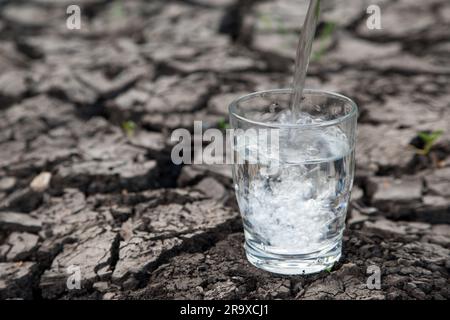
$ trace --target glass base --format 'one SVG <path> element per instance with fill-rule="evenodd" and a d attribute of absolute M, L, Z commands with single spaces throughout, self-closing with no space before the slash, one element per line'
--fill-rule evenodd
<path fill-rule="evenodd" d="M 246 255 L 249 262 L 258 268 L 274 273 L 288 275 L 303 275 L 320 272 L 333 266 L 341 257 L 342 242 L 340 239 L 339 241 L 326 249 L 312 254 L 292 255 L 285 255 L 269 253 L 255 247 L 247 240 L 245 244 Z"/>

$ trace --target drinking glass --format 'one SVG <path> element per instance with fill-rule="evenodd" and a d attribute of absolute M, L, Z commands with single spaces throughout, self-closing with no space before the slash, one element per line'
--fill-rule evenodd
<path fill-rule="evenodd" d="M 229 107 L 230 123 L 233 130 L 232 146 L 233 150 L 233 178 L 236 195 L 244 226 L 246 255 L 248 260 L 255 266 L 268 271 L 281 274 L 306 274 L 318 272 L 332 266 L 341 256 L 342 241 L 346 214 L 354 177 L 354 156 L 358 107 L 351 99 L 336 93 L 317 90 L 305 90 L 301 108 L 301 114 L 297 121 L 292 121 L 289 105 L 292 93 L 292 89 L 278 89 L 248 94 L 232 102 Z"/>

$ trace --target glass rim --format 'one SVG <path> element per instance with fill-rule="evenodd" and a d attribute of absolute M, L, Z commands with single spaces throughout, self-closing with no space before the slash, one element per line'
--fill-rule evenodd
<path fill-rule="evenodd" d="M 267 123 L 249 119 L 237 113 L 237 106 L 239 102 L 246 101 L 262 94 L 271 93 L 279 94 L 284 93 L 292 93 L 292 88 L 283 88 L 281 89 L 276 89 L 264 90 L 251 93 L 245 95 L 237 98 L 231 102 L 228 108 L 229 115 L 234 117 L 242 121 L 259 126 L 271 128 L 286 128 L 290 129 L 301 128 L 312 128 L 333 126 L 341 123 L 357 115 L 358 111 L 358 106 L 353 100 L 341 94 L 335 92 L 317 89 L 304 89 L 304 93 L 309 94 L 323 94 L 330 97 L 336 98 L 347 103 L 351 106 L 350 112 L 335 119 L 325 121 L 317 123 L 301 124 L 287 124 Z"/>

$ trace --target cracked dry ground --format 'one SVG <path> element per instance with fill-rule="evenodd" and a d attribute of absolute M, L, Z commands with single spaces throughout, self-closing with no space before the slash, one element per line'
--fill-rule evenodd
<path fill-rule="evenodd" d="M 255 269 L 244 259 L 242 228 L 231 185 L 229 168 L 197 165 L 180 167 L 170 164 L 170 131 L 181 126 L 192 130 L 194 120 L 203 120 L 205 128 L 218 126 L 226 117 L 228 101 L 244 92 L 288 86 L 299 25 L 306 8 L 306 1 L 284 0 L 264 1 L 199 0 L 183 1 L 118 1 L 94 0 L 72 1 L 33 0 L 0 2 L 0 298 L 170 299 L 175 298 L 208 299 L 450 299 L 450 87 L 450 3 L 445 0 L 344 0 L 325 2 L 307 86 L 336 91 L 354 98 L 360 107 L 356 178 L 344 238 L 343 258 L 331 271 L 304 277 L 280 277 Z M 427 157 L 417 155 L 409 143 L 419 146 L 418 131 L 445 130 Z M 77 2 L 82 10 L 82 30 L 67 30 L 65 23 L 67 5 Z M 367 30 L 365 11 L 368 5 L 376 3 L 382 8 L 382 30 Z M 381 290 L 368 290 L 366 269 L 371 265 L 382 268 Z M 67 290 L 68 267 L 79 265 L 82 277 L 81 290 Z M 133 120 L 138 128 L 126 135 L 120 125 Z M 334 27 L 330 37 L 320 35 L 332 22 Z"/>

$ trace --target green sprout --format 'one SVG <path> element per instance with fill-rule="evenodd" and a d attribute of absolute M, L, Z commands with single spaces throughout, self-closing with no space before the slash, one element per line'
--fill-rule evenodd
<path fill-rule="evenodd" d="M 124 10 L 124 6 L 122 1 L 120 0 L 115 0 L 112 5 L 110 10 L 110 14 L 112 18 L 121 18 L 125 15 Z"/>
<path fill-rule="evenodd" d="M 317 21 L 319 20 L 320 14 L 320 0 L 319 0 L 317 4 L 315 15 Z"/>
<path fill-rule="evenodd" d="M 417 149 L 416 152 L 421 155 L 428 155 L 436 141 L 441 137 L 444 131 L 442 130 L 439 130 L 435 131 L 431 132 L 433 133 L 419 132 L 418 137 L 423 141 L 424 145 L 422 149 Z"/>
<path fill-rule="evenodd" d="M 277 23 L 277 32 L 282 35 L 284 35 L 288 34 L 288 30 L 287 30 L 283 21 L 280 16 L 276 19 Z"/>
<path fill-rule="evenodd" d="M 330 266 L 325 269 L 326 272 L 331 273 L 333 266 L 333 265 Z"/>
<path fill-rule="evenodd" d="M 334 22 L 326 22 L 319 36 L 320 47 L 317 51 L 313 53 L 313 61 L 319 61 L 322 57 L 324 54 L 326 50 L 326 43 L 331 37 L 335 29 L 336 25 Z"/>
<path fill-rule="evenodd" d="M 226 119 L 221 118 L 220 120 L 219 118 L 218 124 L 218 128 L 222 130 L 225 130 L 231 127 L 230 126 L 225 120 Z"/>
<path fill-rule="evenodd" d="M 271 15 L 266 14 L 262 13 L 264 14 L 260 14 L 259 18 L 264 29 L 267 30 L 272 30 L 273 26 L 272 20 L 270 16 Z"/>
<path fill-rule="evenodd" d="M 122 128 L 124 132 L 125 132 L 128 137 L 132 137 L 134 134 L 137 126 L 136 123 L 130 120 L 129 120 L 122 123 Z"/>

